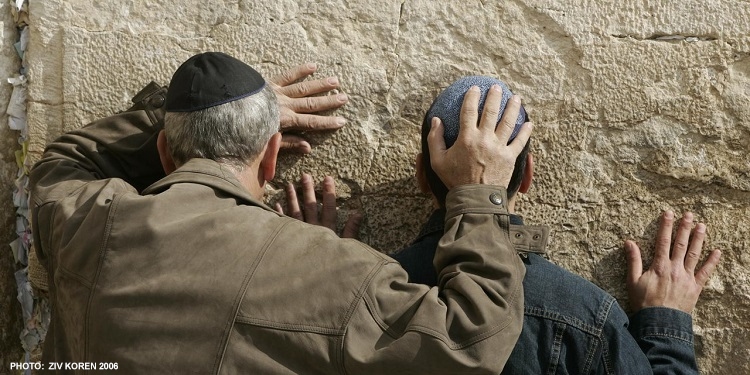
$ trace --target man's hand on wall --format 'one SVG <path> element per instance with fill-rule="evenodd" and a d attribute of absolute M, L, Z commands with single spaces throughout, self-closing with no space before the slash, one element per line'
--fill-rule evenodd
<path fill-rule="evenodd" d="M 446 148 L 443 126 L 439 118 L 432 118 L 432 127 L 428 136 L 431 166 L 448 189 L 467 184 L 485 184 L 508 187 L 515 165 L 516 160 L 526 144 L 531 134 L 531 123 L 525 123 L 515 139 L 508 145 L 508 141 L 515 127 L 515 121 L 520 111 L 521 101 L 519 96 L 511 97 L 499 125 L 497 120 L 502 96 L 502 89 L 495 84 L 488 92 L 481 120 L 478 119 L 480 92 L 476 86 L 469 89 L 465 95 L 460 114 L 460 127 L 458 136 L 455 142 L 450 148 Z"/>
<path fill-rule="evenodd" d="M 721 254 L 719 250 L 713 250 L 701 268 L 696 273 L 696 267 L 700 258 L 706 231 L 705 224 L 700 223 L 693 227 L 693 214 L 687 211 L 681 220 L 672 245 L 672 230 L 675 218 L 673 212 L 667 210 L 661 217 L 660 229 L 657 234 L 655 253 L 651 266 L 646 272 L 642 272 L 642 263 L 640 249 L 633 241 L 626 241 L 625 246 L 628 263 L 627 285 L 630 298 L 631 307 L 637 311 L 645 307 L 660 306 L 677 309 L 689 313 L 694 309 L 700 294 L 719 261 Z"/>
<path fill-rule="evenodd" d="M 304 64 L 291 69 L 271 79 L 270 83 L 278 98 L 280 114 L 280 129 L 283 135 L 281 148 L 296 151 L 302 153 L 308 153 L 312 150 L 310 145 L 303 137 L 288 132 L 298 132 L 331 130 L 340 128 L 346 124 L 344 117 L 317 115 L 316 113 L 341 107 L 348 101 L 348 95 L 341 93 L 322 96 L 313 96 L 339 88 L 339 82 L 337 77 L 329 77 L 322 79 L 298 82 L 313 74 L 317 69 L 316 64 Z"/>
<path fill-rule="evenodd" d="M 330 176 L 326 176 L 322 182 L 322 206 L 319 210 L 312 177 L 308 174 L 303 174 L 300 182 L 302 186 L 302 207 L 299 203 L 294 185 L 290 183 L 286 186 L 287 214 L 291 217 L 314 225 L 318 225 L 326 227 L 336 232 L 337 215 L 336 198 L 336 189 L 334 179 Z M 362 220 L 362 215 L 357 212 L 353 212 L 348 219 L 341 234 L 341 238 L 357 238 Z M 280 213 L 284 214 L 284 210 L 280 204 L 276 202 L 276 210 Z"/>

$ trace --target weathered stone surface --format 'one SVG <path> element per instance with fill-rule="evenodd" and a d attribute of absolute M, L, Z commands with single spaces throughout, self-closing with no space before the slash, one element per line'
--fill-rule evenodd
<path fill-rule="evenodd" d="M 105 2 L 46 0 L 31 2 L 32 35 L 30 120 L 34 155 L 40 155 L 45 142 L 65 131 L 128 106 L 128 99 L 150 79 L 165 85 L 180 62 L 198 51 L 221 50 L 237 56 L 269 75 L 304 61 L 318 62 L 321 76 L 338 75 L 351 99 L 349 106 L 337 112 L 350 120 L 346 128 L 334 133 L 314 136 L 312 155 L 283 157 L 275 186 L 297 179 L 302 171 L 311 171 L 317 180 L 330 173 L 343 190 L 342 203 L 345 209 L 361 209 L 368 215 L 362 239 L 385 252 L 394 251 L 414 236 L 430 205 L 411 182 L 414 156 L 419 150 L 418 126 L 434 95 L 455 79 L 468 74 L 497 75 L 523 96 L 536 126 L 532 148 L 537 164 L 535 186 L 517 205 L 529 222 L 551 225 L 550 259 L 607 288 L 625 307 L 623 239 L 633 238 L 649 251 L 657 226 L 655 219 L 661 209 L 690 210 L 709 225 L 708 248 L 721 248 L 725 256 L 694 314 L 699 333 L 699 361 L 704 374 L 749 373 L 750 259 L 748 234 L 750 207 L 750 166 L 747 155 L 750 138 L 750 3 L 730 0 L 648 1 L 625 0 L 619 2 L 518 0 L 505 2 L 391 1 L 183 1 L 178 4 L 141 1 Z"/>
<path fill-rule="evenodd" d="M 21 307 L 16 298 L 17 290 L 14 274 L 18 267 L 8 245 L 12 241 L 16 239 L 16 231 L 15 208 L 11 199 L 16 175 L 18 169 L 14 152 L 20 148 L 18 141 L 19 132 L 12 130 L 8 127 L 8 117 L 5 112 L 12 92 L 13 86 L 7 83 L 7 78 L 17 76 L 20 65 L 20 61 L 13 47 L 17 37 L 15 25 L 10 11 L 11 5 L 7 2 L 0 2 L 0 82 L 0 140 L 0 188 L 2 199 L 0 203 L 0 249 L 0 354 L 0 374 L 9 373 L 10 362 L 21 360 L 22 352 L 19 336 L 22 328 L 21 317 Z"/>

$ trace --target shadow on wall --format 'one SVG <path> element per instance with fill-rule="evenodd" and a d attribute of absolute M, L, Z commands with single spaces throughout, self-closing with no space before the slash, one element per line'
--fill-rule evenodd
<path fill-rule="evenodd" d="M 364 216 L 359 236 L 359 240 L 384 253 L 391 253 L 403 248 L 416 238 L 423 224 L 432 211 L 432 205 L 429 197 L 419 192 L 413 178 L 404 178 L 362 188 L 356 183 L 333 176 L 337 186 L 338 228 L 340 232 L 352 211 L 360 211 Z M 271 185 L 273 186 L 266 199 L 267 203 L 271 206 L 278 202 L 286 208 L 286 199 L 283 188 L 288 182 L 292 182 L 297 189 L 298 199 L 302 197 L 298 179 L 294 181 L 275 180 Z M 279 168 L 278 173 L 283 176 L 287 166 L 302 157 L 297 155 L 289 155 Z M 325 175 L 313 175 L 316 185 L 316 197 L 320 203 L 321 197 L 320 182 Z"/>

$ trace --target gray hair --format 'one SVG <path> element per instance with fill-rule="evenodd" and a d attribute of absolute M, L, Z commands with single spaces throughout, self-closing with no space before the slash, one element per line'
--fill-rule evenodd
<path fill-rule="evenodd" d="M 214 160 L 241 170 L 259 155 L 272 135 L 279 131 L 279 111 L 275 95 L 270 86 L 266 85 L 260 92 L 251 96 L 216 106 L 192 112 L 167 112 L 165 116 L 165 130 L 167 142 L 171 150 L 172 157 L 178 166 L 193 158 L 202 158 Z"/>

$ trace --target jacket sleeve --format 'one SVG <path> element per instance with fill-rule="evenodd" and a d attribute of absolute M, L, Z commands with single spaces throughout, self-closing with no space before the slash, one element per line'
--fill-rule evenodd
<path fill-rule="evenodd" d="M 110 203 L 107 198 L 119 192 L 128 191 L 136 193 L 164 176 L 156 147 L 156 138 L 163 125 L 163 111 L 161 107 L 165 90 L 152 82 L 134 98 L 135 105 L 129 110 L 94 122 L 82 128 L 65 134 L 48 145 L 41 160 L 35 164 L 30 174 L 32 209 L 32 222 L 35 246 L 40 262 L 47 268 L 46 260 L 51 240 L 65 241 L 63 234 L 52 236 L 52 229 L 73 233 L 86 219 L 86 215 L 94 206 Z M 94 221 L 90 216 L 88 222 Z"/>
<path fill-rule="evenodd" d="M 407 274 L 396 262 L 387 262 L 372 278 L 359 305 L 355 308 L 344 338 L 344 370 L 349 374 L 374 373 L 472 374 L 477 373 L 499 374 L 506 362 L 520 334 L 523 321 L 523 299 L 522 284 L 525 268 L 511 245 L 508 232 L 509 224 L 505 189 L 483 185 L 457 187 L 448 194 L 445 232 L 439 244 L 434 262 L 439 275 L 438 287 L 431 288 L 421 285 L 407 283 Z"/>
<path fill-rule="evenodd" d="M 663 307 L 651 307 L 640 310 L 631 318 L 629 330 L 641 349 L 648 359 L 654 374 L 699 374 L 696 361 L 693 342 L 692 319 L 690 314 L 674 309 Z"/>
<path fill-rule="evenodd" d="M 662 307 L 653 307 L 642 309 L 632 316 L 629 322 L 624 312 L 619 307 L 615 307 L 606 326 L 603 335 L 607 341 L 603 352 L 604 356 L 602 363 L 605 368 L 598 373 L 613 374 L 627 373 L 648 374 L 698 374 L 693 345 L 692 323 L 690 315 L 678 310 Z"/>

